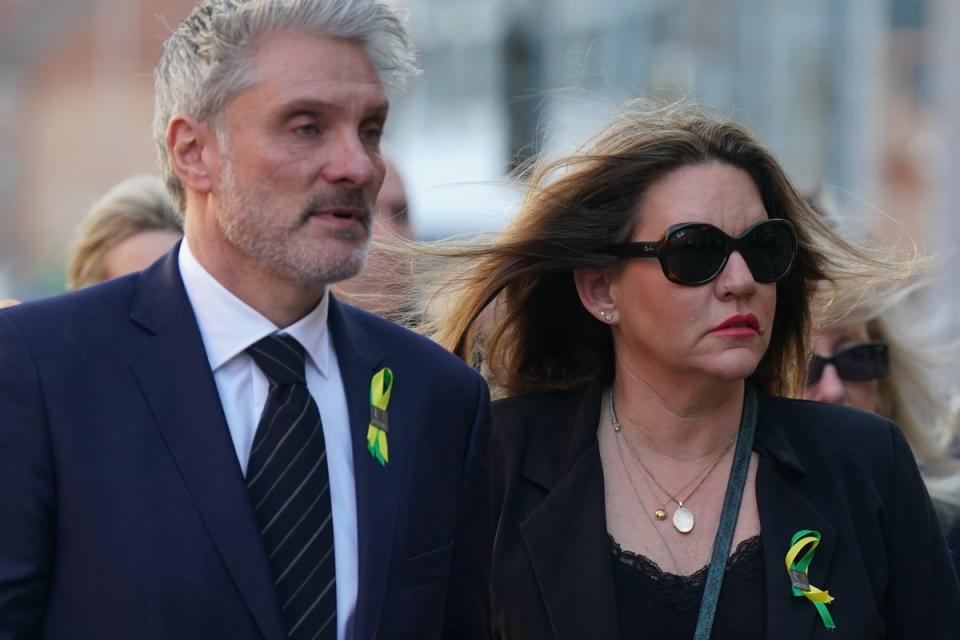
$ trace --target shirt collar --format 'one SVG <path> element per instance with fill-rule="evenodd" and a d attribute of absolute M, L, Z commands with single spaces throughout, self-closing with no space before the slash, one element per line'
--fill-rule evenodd
<path fill-rule="evenodd" d="M 276 332 L 286 333 L 298 340 L 304 348 L 307 355 L 323 376 L 327 375 L 331 346 L 326 332 L 329 303 L 329 289 L 325 292 L 319 304 L 305 316 L 293 324 L 282 330 L 271 321 L 230 292 L 201 265 L 190 249 L 186 238 L 181 244 L 178 259 L 184 286 L 197 320 L 201 336 L 212 371 L 216 371 L 262 338 Z"/>

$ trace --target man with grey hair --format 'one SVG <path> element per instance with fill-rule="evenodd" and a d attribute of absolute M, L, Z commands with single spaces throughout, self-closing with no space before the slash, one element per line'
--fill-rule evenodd
<path fill-rule="evenodd" d="M 0 637 L 229 639 L 486 637 L 486 589 L 491 533 L 484 464 L 490 397 L 480 376 L 428 340 L 332 298 L 328 285 L 355 274 L 363 265 L 371 227 L 371 208 L 385 173 L 379 145 L 388 110 L 387 87 L 398 87 L 413 70 L 414 48 L 395 12 L 376 0 L 204 0 L 167 41 L 156 75 L 155 135 L 166 183 L 184 216 L 185 239 L 147 270 L 67 295 L 0 311 Z"/>

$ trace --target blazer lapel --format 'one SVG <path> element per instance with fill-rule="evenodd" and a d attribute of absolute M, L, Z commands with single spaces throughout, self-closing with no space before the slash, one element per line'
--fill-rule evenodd
<path fill-rule="evenodd" d="M 798 460 L 778 418 L 761 399 L 756 447 L 760 455 L 757 476 L 757 499 L 761 525 L 761 533 L 766 572 L 767 622 L 766 637 L 788 640 L 808 639 L 824 628 L 815 607 L 806 598 L 793 596 L 785 564 L 785 557 L 795 533 L 805 529 L 820 531 L 821 539 L 809 568 L 809 579 L 811 584 L 825 590 L 831 585 L 830 572 L 837 540 L 834 527 L 807 497 L 803 489 L 804 471 Z"/>
<path fill-rule="evenodd" d="M 612 558 L 605 519 L 603 477 L 596 432 L 600 411 L 600 390 L 597 386 L 581 396 L 580 410 L 567 413 L 566 425 L 558 414 L 557 423 L 543 424 L 542 428 L 551 431 L 551 436 L 537 439 L 524 463 L 522 472 L 526 479 L 543 487 L 550 493 L 521 525 L 520 529 L 556 638 L 619 637 L 618 620 L 613 582 Z M 590 585 L 579 589 L 577 585 Z"/>
<path fill-rule="evenodd" d="M 331 296 L 328 321 L 346 394 L 353 445 L 353 458 L 357 505 L 358 565 L 358 596 L 352 628 L 355 638 L 376 638 L 387 587 L 396 522 L 402 493 L 402 483 L 405 454 L 404 406 L 403 401 L 405 380 L 395 380 L 393 395 L 390 403 L 389 462 L 381 466 L 367 450 L 366 438 L 370 417 L 370 392 L 371 378 L 381 366 L 390 366 L 390 361 L 384 361 L 384 352 L 378 335 L 367 330 L 358 311 L 339 303 Z"/>
<path fill-rule="evenodd" d="M 216 388 L 195 319 L 180 278 L 177 260 L 179 243 L 166 257 L 141 275 L 131 309 L 131 319 L 153 334 L 146 347 L 131 357 L 130 365 L 154 415 L 158 426 L 217 550 L 264 637 L 278 640 L 285 637 L 270 572 Z"/>

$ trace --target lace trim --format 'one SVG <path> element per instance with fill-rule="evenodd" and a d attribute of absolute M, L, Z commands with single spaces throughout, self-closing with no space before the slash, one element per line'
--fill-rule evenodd
<path fill-rule="evenodd" d="M 608 534 L 613 555 L 627 577 L 641 578 L 641 582 L 652 582 L 662 595 L 673 596 L 682 601 L 694 596 L 697 602 L 706 580 L 709 564 L 690 575 L 679 575 L 663 571 L 656 563 L 647 557 L 622 548 L 613 537 Z M 753 576 L 764 571 L 761 537 L 756 535 L 741 541 L 732 555 L 728 558 L 725 573 L 726 578 L 731 582 Z"/>

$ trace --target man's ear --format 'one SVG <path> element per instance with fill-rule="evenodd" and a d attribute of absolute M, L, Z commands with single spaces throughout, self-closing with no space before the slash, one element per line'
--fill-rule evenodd
<path fill-rule="evenodd" d="M 213 189 L 212 179 L 219 171 L 219 149 L 216 137 L 207 125 L 187 116 L 178 115 L 172 118 L 167 129 L 166 142 L 172 161 L 174 171 L 185 188 L 200 194 L 207 194 Z"/>
<path fill-rule="evenodd" d="M 576 288 L 581 302 L 590 314 L 607 324 L 615 324 L 618 320 L 614 299 L 611 295 L 611 289 L 613 284 L 614 270 L 609 268 L 584 268 L 575 269 L 573 275 Z"/>

